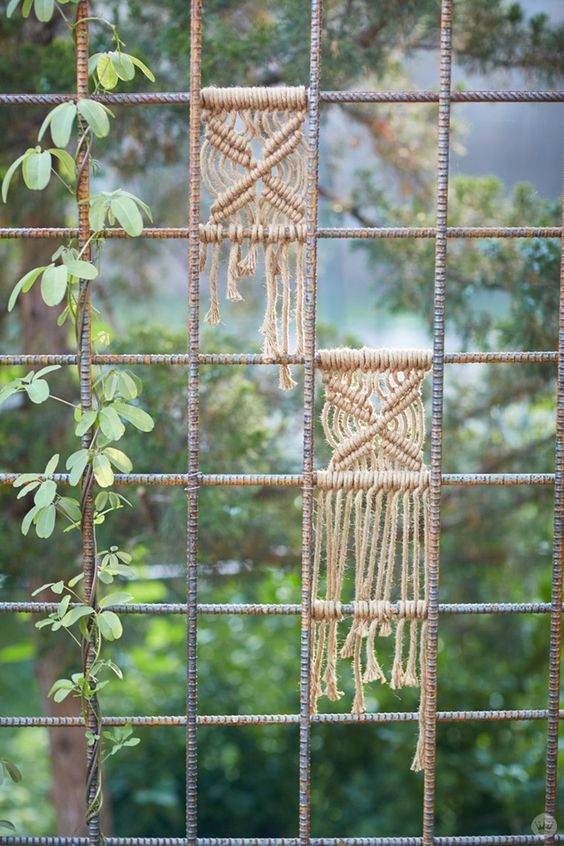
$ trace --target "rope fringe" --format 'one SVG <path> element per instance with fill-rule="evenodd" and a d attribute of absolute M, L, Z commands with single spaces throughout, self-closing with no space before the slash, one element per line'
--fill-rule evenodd
<path fill-rule="evenodd" d="M 376 350 L 322 349 L 318 354 L 325 390 L 325 404 L 321 415 L 324 432 L 333 454 L 326 470 L 317 472 L 317 481 L 312 615 L 313 627 L 312 680 L 312 710 L 317 713 L 317 701 L 322 695 L 336 701 L 344 694 L 338 689 L 337 658 L 352 659 L 355 692 L 352 713 L 365 712 L 364 685 L 374 681 L 390 684 L 390 688 L 421 687 L 419 739 L 412 769 L 421 770 L 424 761 L 425 663 L 427 604 L 426 567 L 428 527 L 428 494 L 430 475 L 423 462 L 424 417 L 420 386 L 431 365 L 431 352 L 419 350 Z M 377 657 L 377 639 L 394 636 L 394 658 L 388 675 Z M 354 565 L 354 600 L 344 606 L 345 569 L 349 555 Z M 339 652 L 338 627 L 346 615 L 345 609 L 353 620 Z"/>
<path fill-rule="evenodd" d="M 201 271 L 206 267 L 207 245 L 212 245 L 210 272 L 210 307 L 205 319 L 209 323 L 220 323 L 218 288 L 219 252 L 223 240 L 230 242 L 227 275 L 227 299 L 234 302 L 243 300 L 238 286 L 242 279 L 256 276 L 259 243 L 263 249 L 266 290 L 266 310 L 260 332 L 264 337 L 262 353 L 273 361 L 290 352 L 290 322 L 294 319 L 297 354 L 303 354 L 304 268 L 304 244 L 306 239 L 305 208 L 306 173 L 303 129 L 307 108 L 305 87 L 281 87 L 269 88 L 207 88 L 202 90 L 202 116 L 205 126 L 205 138 L 201 152 L 202 177 L 213 199 L 208 222 L 200 227 L 200 238 L 202 242 Z M 279 386 L 286 391 L 296 386 L 289 365 L 281 365 Z M 258 147 L 262 148 L 262 159 L 255 154 Z"/>

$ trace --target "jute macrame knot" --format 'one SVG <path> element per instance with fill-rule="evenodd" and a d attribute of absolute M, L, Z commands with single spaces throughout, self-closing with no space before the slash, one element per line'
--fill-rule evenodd
<path fill-rule="evenodd" d="M 220 247 L 224 240 L 230 244 L 227 272 L 227 299 L 235 302 L 243 299 L 237 287 L 242 279 L 256 276 L 259 244 L 263 250 L 266 286 L 266 308 L 260 332 L 264 337 L 263 352 L 267 360 L 277 361 L 289 354 L 291 317 L 293 311 L 295 327 L 295 352 L 300 355 L 304 352 L 303 314 L 304 304 L 304 247 L 307 231 L 305 220 L 305 190 L 306 178 L 303 129 L 307 108 L 306 90 L 302 87 L 245 88 L 211 88 L 202 89 L 202 116 L 205 126 L 205 138 L 201 153 L 201 165 L 204 182 L 213 198 L 209 220 L 199 228 L 202 247 L 200 268 L 204 270 L 210 245 L 210 307 L 204 320 L 213 324 L 221 323 L 218 289 Z M 280 388 L 289 389 L 295 385 L 288 363 L 280 366 Z M 261 146 L 262 158 L 255 152 Z"/>
<path fill-rule="evenodd" d="M 425 691 L 424 676 L 427 615 L 426 558 L 428 528 L 427 497 L 431 477 L 423 461 L 425 426 L 420 387 L 433 359 L 429 350 L 343 349 L 318 351 L 325 389 L 325 402 L 321 417 L 326 439 L 333 452 L 327 469 L 316 472 L 316 536 L 313 575 L 313 604 L 312 707 L 315 711 L 320 695 L 336 701 L 344 694 L 338 689 L 337 667 L 339 658 L 352 660 L 355 691 L 352 713 L 365 712 L 364 685 L 373 681 L 388 682 L 392 688 L 421 687 L 419 739 L 412 769 L 422 769 L 424 757 L 424 734 L 422 725 Z M 394 636 L 394 656 L 391 670 L 385 670 L 377 659 L 378 638 Z M 354 568 L 354 595 L 352 603 L 345 604 L 343 593 L 345 569 L 350 559 Z M 346 616 L 352 617 L 344 642 L 339 648 L 338 628 Z"/>

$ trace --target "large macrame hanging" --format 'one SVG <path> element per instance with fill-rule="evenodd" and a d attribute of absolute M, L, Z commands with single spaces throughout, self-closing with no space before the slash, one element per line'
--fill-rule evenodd
<path fill-rule="evenodd" d="M 424 414 L 420 385 L 431 366 L 431 352 L 345 348 L 319 351 L 318 358 L 325 388 L 325 403 L 322 414 L 323 430 L 333 453 L 327 469 L 317 473 L 316 530 L 313 581 L 313 602 L 312 707 L 316 710 L 319 696 L 339 700 L 337 670 L 338 656 L 352 660 L 355 689 L 352 713 L 365 712 L 364 684 L 374 681 L 389 682 L 392 688 L 421 686 L 419 739 L 412 769 L 421 770 L 424 760 L 423 711 L 427 605 L 426 570 L 428 521 L 427 508 L 429 473 L 423 462 Z M 353 619 L 342 645 L 338 644 L 339 625 L 346 615 L 344 611 L 347 563 L 354 567 L 353 597 L 346 611 Z M 395 637 L 393 664 L 390 671 L 382 667 L 377 655 L 379 638 Z"/>
<path fill-rule="evenodd" d="M 304 246 L 306 238 L 305 211 L 305 169 L 303 127 L 307 108 L 305 87 L 241 88 L 210 88 L 202 89 L 205 138 L 201 153 L 201 165 L 204 182 L 213 198 L 208 221 L 200 230 L 202 249 L 202 270 L 206 262 L 207 246 L 211 245 L 210 280 L 210 307 L 205 319 L 210 323 L 220 323 L 218 284 L 220 245 L 225 240 L 230 243 L 227 273 L 227 300 L 242 300 L 238 285 L 243 278 L 256 276 L 259 244 L 263 251 L 266 288 L 265 316 L 260 331 L 264 335 L 263 354 L 270 359 L 277 360 L 289 354 L 291 315 L 295 317 L 296 354 L 303 354 Z M 289 389 L 295 384 L 287 363 L 280 368 L 280 388 Z"/>

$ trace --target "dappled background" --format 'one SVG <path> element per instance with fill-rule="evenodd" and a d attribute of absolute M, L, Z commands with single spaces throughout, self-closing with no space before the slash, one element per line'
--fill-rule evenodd
<path fill-rule="evenodd" d="M 437 104 L 374 105 L 322 106 L 320 188 L 321 226 L 433 226 Z M 449 226 L 557 226 L 563 118 L 558 104 L 457 104 L 453 106 Z M 552 490 L 526 487 L 444 490 L 441 595 L 443 602 L 550 600 Z M 555 350 L 557 342 L 558 246 L 557 240 L 450 240 L 447 274 L 447 350 Z M 430 345 L 434 244 L 430 239 L 366 241 L 324 240 L 319 245 L 318 345 L 416 346 Z M 552 472 L 554 460 L 555 365 L 448 365 L 446 372 L 444 472 Z M 423 776 L 408 771 L 418 728 L 401 725 L 312 726 L 312 834 L 316 836 L 419 835 Z M 543 808 L 545 737 L 544 722 L 486 722 L 438 726 L 437 835 L 525 833 Z M 298 602 L 301 544 L 300 490 L 211 488 L 201 491 L 199 597 L 202 602 Z M 212 727 L 199 729 L 199 836 L 296 836 L 298 729 L 292 726 Z M 437 88 L 439 0 L 327 0 L 321 86 L 327 90 Z M 546 708 L 549 620 L 544 615 L 442 617 L 440 622 L 439 709 Z M 301 386 L 289 395 L 278 392 L 276 368 L 201 368 L 203 472 L 299 472 L 301 468 Z M 199 625 L 199 713 L 297 713 L 299 691 L 299 620 L 295 618 L 203 617 Z M 561 84 L 564 9 L 558 0 L 457 0 L 454 27 L 454 84 L 470 88 L 548 88 Z M 107 243 L 93 294 L 110 336 L 112 352 L 185 352 L 187 344 L 186 242 L 136 240 Z M 309 8 L 305 0 L 208 0 L 204 4 L 204 85 L 307 84 Z M 186 106 L 115 107 L 114 131 L 96 144 L 98 189 L 120 183 L 151 203 L 157 227 L 187 225 L 188 146 Z M 182 836 L 184 832 L 184 729 L 151 727 L 136 731 L 142 742 L 108 762 L 104 831 L 115 835 Z M 83 742 L 79 730 L 1 729 L 2 752 L 18 762 L 25 779 L 0 791 L 0 811 L 16 824 L 19 835 L 76 834 L 80 829 L 80 811 L 68 800 L 82 780 Z M 146 616 L 126 617 L 124 637 L 111 647 L 126 677 L 101 694 L 105 714 L 183 714 L 185 706 L 185 620 Z M 130 551 L 139 578 L 129 586 L 137 602 L 185 600 L 185 495 L 181 490 L 150 487 L 129 490 L 134 509 L 119 513 L 102 537 Z M 3 714 L 34 715 L 52 712 L 46 693 L 53 679 L 77 667 L 64 639 L 38 633 L 29 615 L 0 617 L 0 678 Z M 142 57 L 157 72 L 156 90 L 188 89 L 188 4 L 175 0 L 120 0 L 92 6 L 118 21 L 129 51 Z M 56 18 L 48 25 L 0 17 L 0 82 L 3 91 L 70 91 L 74 85 L 73 47 Z M 157 421 L 152 437 L 127 433 L 127 450 L 137 472 L 183 472 L 186 466 L 186 375 L 183 368 L 143 368 L 143 403 Z M 80 552 L 76 536 L 61 533 L 49 544 L 20 534 L 21 502 L 2 488 L 0 574 L 4 600 L 25 600 L 38 584 L 75 573 Z M 32 240 L 0 243 L 0 351 L 65 352 L 71 344 L 33 290 L 8 323 L 5 306 L 14 280 L 49 254 L 51 245 Z M 72 424 L 56 407 L 23 404 L 0 409 L 0 471 L 38 470 L 53 452 L 70 452 Z M 248 284 L 243 303 L 222 305 L 224 324 L 202 330 L 202 351 L 256 352 L 264 291 Z M 0 225 L 75 225 L 75 209 L 54 183 L 40 199 L 15 186 L 9 209 L 0 209 Z M 0 171 L 34 138 L 46 109 L 28 106 L 0 110 Z M 415 710 L 417 692 L 371 685 L 366 699 L 369 710 Z M 60 371 L 52 380 L 58 394 L 74 401 L 78 392 L 74 372 Z M 106 31 L 92 25 L 91 51 L 107 49 Z M 347 697 L 334 710 L 350 707 L 351 678 L 345 662 L 341 669 Z M 317 465 L 324 466 L 323 444 L 318 437 Z M 0 380 L 12 379 L 16 368 L 2 368 Z M 206 274 L 201 278 L 205 313 L 208 295 Z"/>

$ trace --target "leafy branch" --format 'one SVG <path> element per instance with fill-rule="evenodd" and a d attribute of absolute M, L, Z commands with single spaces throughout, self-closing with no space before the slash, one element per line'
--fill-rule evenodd
<path fill-rule="evenodd" d="M 15 378 L 0 388 L 0 404 L 20 395 L 37 405 L 52 399 L 72 409 L 74 432 L 82 445 L 65 459 L 65 485 L 80 489 L 79 497 L 60 493 L 57 475 L 61 455 L 52 455 L 41 474 L 23 472 L 12 482 L 20 498 L 32 497 L 34 501 L 22 520 L 21 531 L 26 536 L 32 527 L 39 538 L 50 538 L 59 522 L 64 532 L 82 529 L 87 519 L 93 522 L 94 574 L 82 572 L 68 579 L 43 584 L 33 595 L 49 590 L 58 600 L 54 610 L 35 624 L 38 629 L 66 633 L 80 650 L 82 669 L 54 682 L 48 694 L 58 703 L 70 696 L 79 700 L 85 726 L 93 715 L 99 725 L 98 694 L 114 679 L 124 678 L 121 668 L 103 655 L 104 643 L 117 640 L 124 634 L 118 608 L 134 599 L 131 594 L 120 589 L 98 597 L 99 587 L 135 577 L 130 554 L 115 545 L 98 551 L 96 529 L 114 512 L 130 505 L 126 498 L 112 489 L 115 472 L 130 473 L 134 467 L 128 455 L 116 446 L 129 426 L 147 433 L 155 427 L 152 417 L 137 404 L 143 383 L 134 373 L 114 368 L 91 366 L 92 400 L 87 408 L 52 394 L 48 378 L 60 365 L 51 365 Z M 41 296 L 47 307 L 65 306 L 56 319 L 60 327 L 69 319 L 74 328 L 78 358 L 81 354 L 81 336 L 87 300 L 84 284 L 99 277 L 104 228 L 119 224 L 131 238 L 143 233 L 143 217 L 153 220 L 149 206 L 124 188 L 87 196 L 91 232 L 85 244 L 72 239 L 56 248 L 49 264 L 30 269 L 14 284 L 7 307 L 10 313 L 39 280 Z M 2 180 L 1 197 L 6 204 L 13 179 L 20 174 L 26 189 L 43 192 L 54 175 L 74 197 L 82 167 L 94 170 L 92 142 L 109 134 L 113 112 L 95 99 L 85 97 L 60 103 L 48 112 L 39 129 L 36 146 L 27 148 L 8 168 Z M 94 82 L 94 95 L 112 90 L 121 82 L 131 81 L 138 70 L 153 82 L 152 72 L 139 58 L 121 51 L 124 44 L 113 23 L 94 15 L 88 19 L 110 27 L 114 49 L 91 55 L 87 69 Z M 121 749 L 139 744 L 128 725 L 99 735 L 87 729 L 86 738 L 91 751 L 89 773 L 87 819 L 91 820 L 102 808 L 103 794 L 98 765 Z M 20 11 L 25 19 L 33 12 L 39 21 L 48 22 L 58 9 L 72 31 L 83 18 L 71 26 L 60 7 L 70 0 L 23 0 Z M 8 759 L 0 759 L 0 774 L 17 781 L 22 775 Z M 66 150 L 76 129 L 79 133 L 73 156 Z M 20 6 L 20 0 L 11 0 L 6 11 L 9 18 Z M 48 131 L 55 146 L 43 148 L 42 144 Z M 90 261 L 90 245 L 97 245 L 97 261 Z M 9 821 L 0 820 L 0 826 L 14 830 Z"/>

